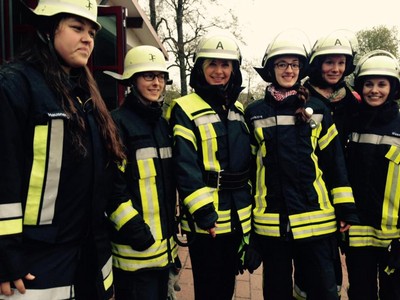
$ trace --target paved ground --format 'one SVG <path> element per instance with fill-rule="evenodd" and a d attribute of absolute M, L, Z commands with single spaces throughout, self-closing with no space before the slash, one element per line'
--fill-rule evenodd
<path fill-rule="evenodd" d="M 232 300 L 262 300 L 262 266 L 252 274 L 245 272 L 243 275 L 237 275 L 235 293 Z M 187 247 L 180 247 L 179 254 L 182 264 L 182 268 L 179 277 L 179 284 L 182 290 L 176 293 L 178 300 L 194 300 L 193 286 L 192 269 Z M 348 300 L 346 290 L 348 285 L 346 269 L 344 263 L 344 257 L 342 257 L 342 264 L 344 268 L 344 281 L 341 300 Z"/>

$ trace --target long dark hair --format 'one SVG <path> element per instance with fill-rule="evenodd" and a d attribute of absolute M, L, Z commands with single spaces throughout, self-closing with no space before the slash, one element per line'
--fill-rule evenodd
<path fill-rule="evenodd" d="M 36 34 L 33 34 L 29 42 L 29 46 L 25 46 L 17 57 L 17 60 L 25 61 L 33 65 L 42 72 L 51 90 L 53 90 L 57 96 L 60 105 L 67 115 L 69 115 L 72 122 L 71 126 L 73 137 L 73 143 L 80 154 L 85 155 L 86 151 L 83 141 L 83 137 L 82 133 L 86 131 L 84 119 L 77 112 L 71 93 L 68 76 L 62 68 L 62 62 L 53 47 L 54 34 L 60 23 L 64 19 L 71 16 L 67 14 L 60 14 L 53 17 L 38 17 L 34 23 L 38 24 Z M 109 158 L 113 160 L 122 161 L 125 157 L 122 144 L 116 127 L 101 95 L 98 86 L 91 73 L 88 67 L 86 66 L 72 70 L 77 77 L 77 85 L 87 91 L 92 100 L 93 106 L 93 112 L 103 139 Z"/>

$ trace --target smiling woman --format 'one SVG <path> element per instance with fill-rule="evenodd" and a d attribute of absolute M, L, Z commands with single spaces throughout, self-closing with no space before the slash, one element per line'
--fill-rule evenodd
<path fill-rule="evenodd" d="M 194 282 L 195 298 L 212 300 L 223 299 L 232 299 L 235 286 L 235 275 L 244 267 L 239 263 L 250 229 L 251 201 L 249 177 L 250 150 L 249 133 L 244 121 L 243 106 L 236 100 L 242 90 L 241 55 L 237 42 L 232 38 L 225 35 L 216 34 L 203 37 L 196 48 L 193 68 L 190 75 L 190 84 L 195 92 L 186 96 L 173 100 L 167 113 L 174 136 L 173 152 L 180 200 L 183 214 L 181 225 L 182 229 L 187 235 Z"/>

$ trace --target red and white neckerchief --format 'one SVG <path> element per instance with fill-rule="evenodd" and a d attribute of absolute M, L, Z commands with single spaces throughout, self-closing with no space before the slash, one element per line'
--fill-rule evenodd
<path fill-rule="evenodd" d="M 268 92 L 269 91 L 276 101 L 281 101 L 288 97 L 289 96 L 298 94 L 296 90 L 288 90 L 286 91 L 276 90 L 274 86 L 273 85 L 269 85 L 267 88 Z"/>

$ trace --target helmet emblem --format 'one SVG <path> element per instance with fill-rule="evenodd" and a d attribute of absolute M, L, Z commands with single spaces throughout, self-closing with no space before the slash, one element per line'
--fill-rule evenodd
<path fill-rule="evenodd" d="M 340 40 L 341 39 L 336 39 L 334 46 L 335 44 L 335 46 L 338 45 L 342 46 L 342 44 Z"/>
<path fill-rule="evenodd" d="M 224 49 L 223 45 L 221 41 L 219 41 L 216 47 L 216 49 L 220 49 L 218 48 L 223 49 Z"/>
<path fill-rule="evenodd" d="M 86 8 L 87 6 L 88 10 L 91 10 L 93 7 L 93 3 L 92 5 L 91 0 L 87 0 L 87 3 L 88 1 Z"/>
<path fill-rule="evenodd" d="M 150 58 L 149 60 L 153 61 L 154 62 L 155 61 L 155 57 L 157 57 L 153 54 L 149 54 Z"/>

